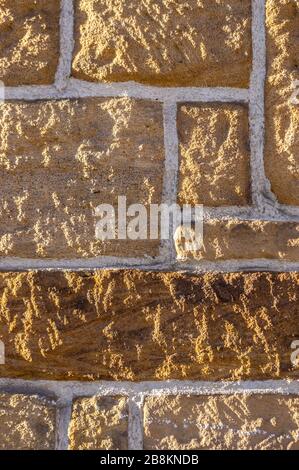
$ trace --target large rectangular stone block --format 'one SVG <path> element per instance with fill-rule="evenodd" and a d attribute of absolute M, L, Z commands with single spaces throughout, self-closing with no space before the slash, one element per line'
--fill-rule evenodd
<path fill-rule="evenodd" d="M 0 273 L 0 339 L 4 342 L 6 352 L 5 365 L 0 365 L 0 377 L 12 377 L 93 380 L 97 379 L 132 380 L 193 379 L 197 380 L 294 378 L 299 377 L 299 368 L 292 362 L 293 342 L 299 339 L 299 273 L 261 273 L 195 274 L 151 272 L 118 270 L 91 272 L 40 272 Z"/>
<path fill-rule="evenodd" d="M 144 441 L 145 449 L 168 450 L 299 450 L 299 398 L 294 396 L 278 395 L 250 395 L 241 393 L 235 395 L 195 396 L 171 396 L 149 397 L 145 400 L 144 419 Z"/>
<path fill-rule="evenodd" d="M 186 2 L 172 0 L 139 2 L 139 0 L 116 2 L 109 0 L 75 0 L 75 46 L 73 64 L 73 75 L 78 78 L 90 81 L 109 82 L 135 81 L 148 84 L 164 86 L 217 86 L 248 87 L 251 67 L 251 0 L 212 1 L 208 0 L 190 0 Z"/>
<path fill-rule="evenodd" d="M 118 196 L 127 196 L 127 205 L 135 203 L 143 204 L 148 207 L 149 203 L 160 203 L 162 195 L 164 160 L 163 116 L 161 104 L 126 98 L 104 99 L 93 99 L 23 102 L 6 102 L 0 108 L 1 155 L 0 166 L 0 256 L 28 258 L 86 258 L 103 255 L 128 256 L 158 255 L 159 240 L 108 240 L 103 242 L 96 239 L 96 223 L 95 210 L 99 204 L 111 204 L 117 210 Z"/>

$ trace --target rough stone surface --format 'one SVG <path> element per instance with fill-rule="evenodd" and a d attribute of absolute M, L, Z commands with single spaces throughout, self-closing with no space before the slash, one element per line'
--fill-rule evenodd
<path fill-rule="evenodd" d="M 122 397 L 94 397 L 90 398 L 79 398 L 73 404 L 72 416 L 69 429 L 69 448 L 72 450 L 126 450 L 128 447 L 128 439 L 127 434 L 128 422 L 127 399 Z"/>
<path fill-rule="evenodd" d="M 98 220 L 95 216 L 95 208 L 100 204 L 111 204 L 117 209 L 117 196 L 127 196 L 127 205 L 134 203 L 160 203 L 162 191 L 164 160 L 163 137 L 163 118 L 160 104 L 125 98 L 111 99 L 91 99 L 52 101 L 27 103 L 23 102 L 7 102 L 0 108 L 0 131 L 2 136 L 0 146 L 0 256 L 38 258 L 83 258 L 101 255 L 130 256 L 147 254 L 153 256 L 158 255 L 158 241 L 97 241 L 95 234 L 95 227 Z"/>
<path fill-rule="evenodd" d="M 248 111 L 246 107 L 241 105 L 219 104 L 184 104 L 178 110 L 178 127 L 180 147 L 179 204 L 203 204 L 207 206 L 217 206 L 246 205 L 251 202 L 250 189 L 250 151 L 248 127 Z"/>
<path fill-rule="evenodd" d="M 73 65 L 73 74 L 76 78 L 103 82 L 132 80 L 148 84 L 164 86 L 219 86 L 248 87 L 251 67 L 251 0 L 231 0 L 227 1 L 193 0 L 186 1 L 174 0 L 166 0 L 159 2 L 153 0 L 116 2 L 112 0 L 76 0 L 75 5 L 75 47 Z"/>
<path fill-rule="evenodd" d="M 0 367 L 0 377 L 13 377 L 60 379 L 159 380 L 163 379 L 234 380 L 244 379 L 299 378 L 299 369 L 291 364 L 291 343 L 299 338 L 299 273 L 256 273 L 200 274 L 166 273 L 117 270 L 96 272 L 40 272 L 0 273 L 0 339 L 4 342 L 6 350 L 6 364 Z"/>
<path fill-rule="evenodd" d="M 272 188 L 280 203 L 286 204 L 299 205 L 299 105 L 290 103 L 294 91 L 293 86 L 295 80 L 299 80 L 299 39 L 298 35 L 299 23 L 299 3 L 295 0 L 267 0 L 267 70 L 266 93 L 266 142 L 265 161 L 266 173 L 270 181 Z M 297 103 L 299 95 L 297 91 Z"/>
<path fill-rule="evenodd" d="M 296 262 L 299 262 L 299 223 L 283 222 L 273 222 L 256 220 L 250 221 L 246 221 L 234 219 L 229 220 L 212 220 L 204 222 L 203 235 L 203 244 L 197 243 L 198 239 L 195 235 L 194 229 L 191 227 L 191 232 L 186 233 L 187 237 L 178 237 L 176 241 L 176 248 L 178 259 L 210 260 L 213 261 L 235 259 L 277 259 Z M 190 250 L 190 248 L 188 237 L 195 242 Z"/>
<path fill-rule="evenodd" d="M 6 86 L 29 85 L 50 84 L 54 82 L 55 74 L 57 69 L 59 57 L 59 22 L 60 0 L 13 0 L 0 0 L 0 79 L 4 82 Z"/>
<path fill-rule="evenodd" d="M 55 427 L 56 413 L 54 404 L 36 396 L 28 396 L 17 394 L 9 395 L 11 394 L 0 393 L 0 450 L 49 450 L 54 449 L 55 441 Z"/>
<path fill-rule="evenodd" d="M 179 396 L 172 396 L 150 397 L 146 399 L 144 414 L 144 441 L 145 449 L 180 450 L 189 450 L 194 449 L 209 450 L 299 450 L 299 397 L 272 395 L 234 395 L 225 396 L 199 396 L 195 397 Z"/>

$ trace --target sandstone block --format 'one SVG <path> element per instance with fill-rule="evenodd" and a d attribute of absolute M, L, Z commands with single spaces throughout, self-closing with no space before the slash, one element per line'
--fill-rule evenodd
<path fill-rule="evenodd" d="M 0 0 L 0 80 L 4 82 L 6 86 L 31 85 L 52 84 L 54 80 L 59 58 L 59 24 L 60 0 L 13 0 Z"/>
<path fill-rule="evenodd" d="M 194 243 L 194 249 L 190 250 L 190 247 L 186 245 L 184 237 L 176 239 L 177 257 L 181 259 L 217 261 L 235 259 L 241 260 L 260 259 L 275 259 L 295 262 L 299 260 L 299 224 L 295 222 L 278 222 L 254 220 L 248 221 L 233 219 L 228 220 L 209 220 L 204 223 L 203 234 L 203 244 Z M 194 240 L 196 243 L 196 237 L 194 234 Z M 191 228 L 191 238 L 193 232 Z"/>
<path fill-rule="evenodd" d="M 292 343 L 299 338 L 299 273 L 221 273 L 195 274 L 139 271 L 135 270 L 101 270 L 97 272 L 44 272 L 0 273 L 0 338 L 5 344 L 5 365 L 0 366 L 0 376 L 7 377 L 88 380 L 153 380 L 176 379 L 218 380 L 299 378 L 299 369 L 292 362 Z"/>
<path fill-rule="evenodd" d="M 179 196 L 179 204 L 202 204 L 209 206 L 247 205 L 251 202 L 250 187 L 250 151 L 248 127 L 248 111 L 246 107 L 241 105 L 219 104 L 184 104 L 178 110 L 178 128 L 180 145 Z"/>
<path fill-rule="evenodd" d="M 91 81 L 110 82 L 134 81 L 152 85 L 169 86 L 219 86 L 248 87 L 251 67 L 251 2 L 247 0 L 235 0 L 212 2 L 208 0 L 191 0 L 184 2 L 177 0 L 153 1 L 141 2 L 137 0 L 116 3 L 110 0 L 76 0 L 75 5 L 75 47 L 73 63 L 73 77 Z"/>
<path fill-rule="evenodd" d="M 159 241 L 130 240 L 126 241 L 108 240 L 103 242 L 96 239 L 95 231 L 97 220 L 94 209 L 101 204 L 112 204 L 117 211 L 118 196 L 127 196 L 127 205 L 138 203 L 146 205 L 160 202 L 162 192 L 164 161 L 163 134 L 163 118 L 160 104 L 127 98 L 111 99 L 94 99 L 35 102 L 7 102 L 0 107 L 1 156 L 0 169 L 0 256 L 36 258 L 85 258 L 103 255 L 128 256 L 157 256 Z"/>
<path fill-rule="evenodd" d="M 277 395 L 254 395 L 234 394 L 236 395 L 210 396 L 172 396 L 150 397 L 146 399 L 144 413 L 144 441 L 145 449 L 178 450 L 299 450 L 299 397 Z"/>
<path fill-rule="evenodd" d="M 53 450 L 55 445 L 55 427 L 56 413 L 54 404 L 37 396 L 29 396 L 18 394 L 12 394 L 0 393 L 0 450 Z"/>
<path fill-rule="evenodd" d="M 266 174 L 270 181 L 273 193 L 277 196 L 279 202 L 284 204 L 299 205 L 299 125 L 298 82 L 296 96 L 294 95 L 295 89 L 295 82 L 299 80 L 299 39 L 298 35 L 299 21 L 299 6 L 297 0 L 267 0 L 267 70 L 266 93 L 266 139 L 265 160 Z M 297 104 L 291 102 L 292 98 L 296 98 Z"/>
<path fill-rule="evenodd" d="M 128 415 L 126 398 L 120 397 L 93 397 L 89 398 L 79 398 L 73 404 L 72 416 L 69 429 L 69 449 L 74 450 L 126 450 L 128 446 L 127 430 L 128 424 Z"/>

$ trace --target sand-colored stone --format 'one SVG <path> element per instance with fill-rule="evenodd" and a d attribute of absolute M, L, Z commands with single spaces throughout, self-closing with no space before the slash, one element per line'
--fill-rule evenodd
<path fill-rule="evenodd" d="M 250 156 L 248 110 L 245 106 L 234 104 L 183 104 L 178 111 L 178 128 L 180 144 L 179 197 L 179 204 L 203 204 L 207 206 L 219 206 L 246 205 L 251 202 L 250 187 Z"/>
<path fill-rule="evenodd" d="M 97 272 L 25 272 L 0 274 L 0 339 L 4 342 L 6 350 L 6 364 L 0 367 L 0 376 L 9 377 L 93 380 L 97 379 L 120 380 L 196 379 L 200 380 L 241 379 L 299 378 L 299 369 L 291 362 L 292 342 L 299 339 L 299 273 L 218 273 L 196 274 L 149 272 L 133 270 L 102 270 Z"/>
<path fill-rule="evenodd" d="M 295 98 L 294 91 L 294 82 L 299 80 L 299 38 L 298 34 L 299 26 L 299 3 L 295 0 L 267 0 L 267 70 L 266 93 L 266 139 L 265 160 L 266 174 L 270 181 L 273 193 L 277 196 L 279 202 L 284 204 L 299 205 L 299 104 L 291 104 L 290 99 Z M 296 97 L 298 103 L 298 83 Z"/>
<path fill-rule="evenodd" d="M 69 449 L 74 450 L 128 450 L 128 439 L 127 435 L 128 423 L 127 399 L 123 397 L 107 397 L 78 398 L 73 404 L 72 415 L 69 430 Z"/>
<path fill-rule="evenodd" d="M 73 64 L 73 75 L 77 78 L 91 81 L 108 82 L 134 81 L 149 84 L 163 86 L 219 86 L 248 87 L 251 67 L 251 0 L 220 0 L 216 2 L 209 0 L 189 0 L 184 2 L 180 0 L 146 1 L 134 0 L 118 2 L 111 0 L 76 0 L 75 5 L 75 46 Z"/>
<path fill-rule="evenodd" d="M 95 227 L 98 220 L 95 216 L 95 208 L 100 204 L 111 204 L 117 209 L 117 196 L 127 196 L 127 206 L 133 203 L 145 204 L 160 203 L 163 183 L 164 158 L 162 109 L 159 103 L 124 98 L 106 99 L 91 99 L 36 102 L 5 102 L 0 109 L 0 130 L 1 134 L 0 151 L 0 256 L 36 258 L 84 258 L 102 255 L 129 256 L 157 256 L 159 241 L 155 240 L 98 241 L 95 235 Z"/>
<path fill-rule="evenodd" d="M 37 396 L 29 396 L 18 394 L 12 394 L 0 393 L 0 450 L 54 450 L 55 442 L 56 411 L 54 404 L 44 399 Z"/>
<path fill-rule="evenodd" d="M 54 80 L 59 58 L 59 24 L 60 0 L 0 0 L 0 79 L 7 86 L 52 84 Z"/>
<path fill-rule="evenodd" d="M 210 396 L 171 396 L 149 397 L 145 400 L 144 417 L 144 443 L 145 449 L 160 450 L 299 450 L 299 398 L 294 396 L 274 395 L 254 395 L 234 394 L 236 395 Z"/>
<path fill-rule="evenodd" d="M 176 245 L 177 257 L 182 260 L 187 259 L 217 261 L 233 259 L 245 260 L 256 259 L 274 259 L 297 262 L 299 261 L 299 223 L 293 222 L 277 222 L 256 220 L 248 221 L 235 219 L 223 220 L 217 220 L 215 219 L 204 222 L 203 228 L 203 240 L 201 234 L 195 235 L 194 227 L 188 230 L 184 228 L 177 232 Z M 195 241 L 190 247 L 190 241 Z M 199 243 L 202 239 L 204 243 Z"/>

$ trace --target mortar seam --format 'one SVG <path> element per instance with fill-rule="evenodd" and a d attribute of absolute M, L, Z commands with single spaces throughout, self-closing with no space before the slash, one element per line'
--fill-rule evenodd
<path fill-rule="evenodd" d="M 26 395 L 37 394 L 41 396 L 51 393 L 56 395 L 57 401 L 67 399 L 71 396 L 73 400 L 81 397 L 104 396 L 124 396 L 132 398 L 146 396 L 158 395 L 162 392 L 168 394 L 198 395 L 213 394 L 227 394 L 238 393 L 267 394 L 271 393 L 299 395 L 299 381 L 295 379 L 291 380 L 283 379 L 250 380 L 230 381 L 176 380 L 146 381 L 135 382 L 123 381 L 95 381 L 91 382 L 85 381 L 43 380 L 30 380 L 10 378 L 0 378 L 0 392 L 12 394 L 18 392 Z"/>

